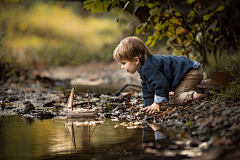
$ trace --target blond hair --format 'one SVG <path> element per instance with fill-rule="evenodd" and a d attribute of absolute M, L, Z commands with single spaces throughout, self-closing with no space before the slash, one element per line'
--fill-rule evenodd
<path fill-rule="evenodd" d="M 151 54 L 147 46 L 137 37 L 131 36 L 133 37 L 128 37 L 122 40 L 116 48 L 113 53 L 113 56 L 116 61 L 116 62 L 120 63 L 123 60 L 133 61 L 135 57 L 138 57 L 141 63 L 145 62 L 146 57 Z"/>

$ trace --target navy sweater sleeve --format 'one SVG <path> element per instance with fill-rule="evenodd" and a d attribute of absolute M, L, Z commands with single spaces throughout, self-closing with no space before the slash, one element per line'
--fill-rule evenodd
<path fill-rule="evenodd" d="M 154 94 L 161 97 L 166 97 L 168 101 L 169 99 L 169 82 L 163 73 L 154 67 L 150 65 L 148 67 L 144 68 L 143 73 L 143 77 L 144 77 L 145 81 L 147 81 L 149 85 L 148 88 L 150 91 L 154 92 Z M 145 75 L 145 72 L 147 76 L 144 76 Z M 152 74 L 149 74 L 150 73 Z"/>
<path fill-rule="evenodd" d="M 154 92 L 153 91 L 151 92 L 148 88 L 146 83 L 142 80 L 141 84 L 142 86 L 142 90 L 144 102 L 144 106 L 146 106 L 144 107 L 152 105 L 154 101 Z"/>

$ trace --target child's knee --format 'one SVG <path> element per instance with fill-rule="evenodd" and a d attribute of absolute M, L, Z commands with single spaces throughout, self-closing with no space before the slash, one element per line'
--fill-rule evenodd
<path fill-rule="evenodd" d="M 173 99 L 174 104 L 181 105 L 183 105 L 192 101 L 193 99 L 193 95 L 194 91 L 187 91 L 189 92 L 184 92 L 178 95 L 175 95 Z"/>

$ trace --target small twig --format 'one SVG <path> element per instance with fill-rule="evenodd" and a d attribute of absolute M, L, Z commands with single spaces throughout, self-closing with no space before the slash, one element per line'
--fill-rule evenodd
<path fill-rule="evenodd" d="M 119 96 L 122 91 L 128 86 L 131 86 L 140 88 L 142 87 L 137 85 L 131 84 L 127 84 L 125 85 L 121 88 L 115 93 L 115 96 Z"/>
<path fill-rule="evenodd" d="M 205 30 L 203 26 L 203 23 L 202 22 L 204 21 L 202 21 L 200 16 L 199 15 L 194 9 L 195 8 L 191 7 L 194 13 L 198 16 L 199 20 L 201 23 L 200 22 L 200 27 L 201 27 L 203 31 L 202 32 L 203 40 L 204 42 L 202 46 L 203 48 L 204 53 L 206 54 L 206 47 L 205 34 L 204 36 Z M 190 4 L 188 0 L 187 1 L 187 3 Z M 203 58 L 205 59 L 205 54 Z M 202 26 L 201 24 L 202 23 Z M 201 42 L 201 39 L 200 40 Z"/>
<path fill-rule="evenodd" d="M 94 131 L 97 126 L 98 125 L 96 125 L 93 130 L 90 136 L 91 137 Z"/>
<path fill-rule="evenodd" d="M 88 91 L 88 112 L 89 110 L 89 89 Z"/>
<path fill-rule="evenodd" d="M 72 103 L 71 107 L 72 105 L 72 112 L 73 110 L 73 102 L 74 98 L 75 86 L 73 88 L 74 93 L 73 91 Z"/>

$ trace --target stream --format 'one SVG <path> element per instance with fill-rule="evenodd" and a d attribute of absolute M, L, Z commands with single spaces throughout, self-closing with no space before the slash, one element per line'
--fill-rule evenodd
<path fill-rule="evenodd" d="M 91 119 L 73 120 L 62 117 L 41 120 L 35 119 L 28 119 L 21 116 L 14 115 L 10 116 L 4 116 L 0 117 L 0 160 L 31 159 L 82 159 L 90 160 L 113 159 L 153 159 L 161 157 L 166 157 L 163 159 L 178 159 L 202 155 L 196 148 L 193 152 L 190 146 L 180 147 L 187 141 L 176 138 L 178 133 L 171 129 L 164 128 L 156 133 L 150 128 L 146 126 L 142 128 L 128 129 L 122 125 L 125 122 L 113 122 L 108 119 L 98 120 Z M 157 149 L 163 152 L 156 152 Z M 86 124 L 86 121 L 91 123 Z M 187 156 L 187 150 L 189 153 Z"/>
<path fill-rule="evenodd" d="M 184 159 L 197 158 L 202 156 L 206 156 L 207 143 L 199 141 L 196 137 L 190 137 L 182 127 L 175 128 L 171 123 L 175 123 L 175 119 L 170 117 L 171 115 L 167 113 L 162 119 L 158 119 L 142 114 L 138 115 L 137 107 L 128 103 L 134 101 L 129 101 L 127 97 L 129 95 L 110 98 L 107 103 L 98 100 L 95 105 L 101 109 L 101 113 L 95 117 L 67 118 L 61 111 L 61 105 L 66 106 L 66 98 L 63 94 L 59 94 L 57 90 L 34 89 L 18 88 L 3 88 L 1 90 L 1 95 L 6 103 L 5 109 L 0 110 L 0 160 L 22 160 L 42 159 L 57 160 L 66 159 L 71 160 L 75 159 L 88 160 L 110 160 L 115 159 L 128 160 L 145 159 L 143 160 L 164 159 Z M 76 86 L 76 91 L 74 105 L 77 107 L 86 101 L 85 92 L 89 91 L 92 96 L 96 93 L 115 93 L 124 86 L 120 85 L 114 87 L 110 85 L 97 86 Z M 31 104 L 36 107 L 33 113 L 37 112 L 54 110 L 54 116 L 48 117 L 47 116 L 39 118 L 25 114 L 18 114 L 17 108 L 24 108 L 29 100 Z M 66 95 L 73 86 L 66 86 L 62 85 L 60 90 Z M 106 111 L 106 104 L 110 104 L 115 105 L 114 111 Z M 140 89 L 132 86 L 125 89 L 132 91 Z M 173 109 L 167 112 L 174 114 L 179 113 Z M 126 106 L 125 103 L 131 106 Z M 179 114 L 183 113 L 182 110 Z M 97 97 L 91 97 L 96 99 Z"/>

